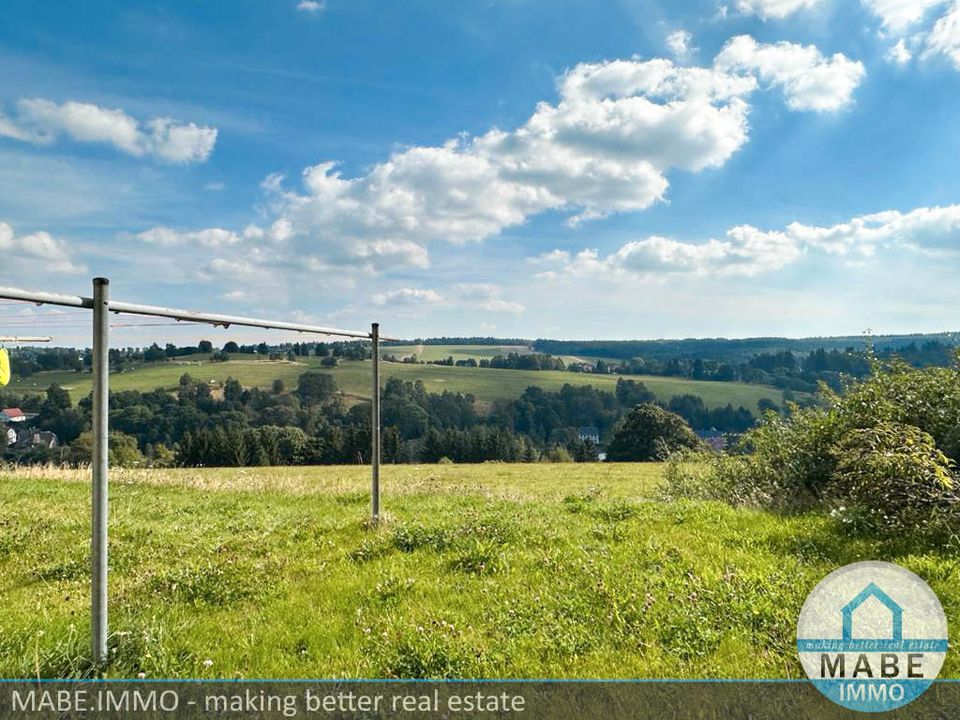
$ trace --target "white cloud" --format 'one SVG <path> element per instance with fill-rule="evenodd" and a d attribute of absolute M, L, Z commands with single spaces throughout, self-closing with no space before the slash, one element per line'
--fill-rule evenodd
<path fill-rule="evenodd" d="M 782 19 L 798 11 L 811 8 L 818 4 L 819 0 L 737 0 L 736 4 L 737 10 L 744 14 L 756 15 L 765 20 L 772 19 Z"/>
<path fill-rule="evenodd" d="M 218 129 L 198 126 L 194 123 L 178 124 L 170 118 L 156 118 L 147 123 L 148 132 L 142 135 L 142 143 L 146 152 L 166 162 L 181 164 L 205 162 L 212 153 L 218 134 Z"/>
<path fill-rule="evenodd" d="M 860 0 L 866 9 L 881 20 L 882 35 L 897 37 L 897 43 L 889 49 L 886 56 L 889 61 L 902 65 L 907 64 L 917 53 L 924 61 L 938 56 L 946 58 L 960 71 L 960 0 Z"/>
<path fill-rule="evenodd" d="M 723 239 L 711 239 L 701 243 L 685 242 L 657 236 L 627 243 L 604 259 L 592 248 L 573 255 L 565 251 L 554 251 L 536 258 L 533 262 L 544 267 L 543 277 L 553 277 L 559 275 L 586 276 L 599 274 L 613 276 L 676 274 L 753 276 L 786 267 L 812 251 L 847 257 L 872 257 L 880 250 L 897 249 L 940 256 L 960 253 L 960 204 L 944 207 L 923 207 L 906 213 L 887 211 L 856 217 L 847 222 L 826 227 L 812 226 L 794 222 L 781 231 L 765 231 L 746 225 L 730 228 Z"/>
<path fill-rule="evenodd" d="M 847 222 L 828 227 L 812 227 L 793 222 L 786 231 L 799 242 L 828 252 L 845 254 L 855 250 L 867 255 L 873 254 L 880 247 L 897 247 L 921 252 L 938 254 L 960 251 L 960 204 L 942 207 L 921 207 L 906 213 L 887 211 L 857 217 Z"/>
<path fill-rule="evenodd" d="M 440 311 L 459 313 L 471 313 L 480 312 L 501 315 L 519 315 L 526 311 L 524 304 L 503 298 L 502 289 L 497 285 L 485 283 L 459 283 L 440 290 L 427 288 L 404 287 L 376 294 L 367 302 L 348 305 L 331 315 L 331 319 L 348 317 L 357 318 L 368 316 L 372 308 L 388 308 L 394 317 L 417 318 Z"/>
<path fill-rule="evenodd" d="M 892 34 L 901 34 L 923 19 L 927 12 L 936 6 L 944 4 L 945 0 L 861 0 L 862 5 L 875 16 L 881 20 L 884 30 Z"/>
<path fill-rule="evenodd" d="M 907 46 L 904 39 L 901 38 L 896 44 L 889 49 L 886 55 L 887 60 L 898 65 L 906 65 L 913 57 L 912 53 Z"/>
<path fill-rule="evenodd" d="M 628 242 L 608 257 L 601 259 L 598 252 L 592 249 L 584 250 L 572 256 L 566 253 L 543 256 L 538 260 L 549 268 L 545 274 L 549 276 L 560 273 L 578 276 L 598 274 L 631 275 L 682 274 L 711 275 L 755 275 L 780 268 L 795 260 L 801 253 L 796 242 L 782 233 L 764 233 L 748 225 L 730 229 L 724 240 L 712 239 L 704 243 L 689 243 L 652 235 L 644 240 Z"/>
<path fill-rule="evenodd" d="M 439 293 L 433 290 L 428 290 L 413 288 L 403 288 L 375 295 L 373 299 L 374 304 L 380 306 L 410 306 L 431 305 L 441 302 L 443 298 Z"/>
<path fill-rule="evenodd" d="M 313 13 L 319 12 L 325 9 L 325 2 L 320 0 L 301 0 L 296 7 L 298 10 Z"/>
<path fill-rule="evenodd" d="M 747 97 L 756 85 L 752 77 L 706 68 L 683 68 L 663 59 L 602 62 L 575 66 L 560 79 L 558 103 L 540 103 L 527 122 L 512 132 L 495 129 L 476 138 L 462 137 L 435 147 L 414 147 L 399 151 L 361 176 L 347 178 L 329 161 L 304 170 L 302 191 L 285 191 L 281 175 L 270 176 L 262 185 L 273 194 L 272 207 L 279 217 L 290 220 L 292 236 L 307 249 L 323 248 L 325 255 L 343 262 L 366 262 L 375 269 L 400 263 L 423 267 L 429 262 L 425 246 L 438 240 L 459 243 L 483 240 L 546 210 L 559 210 L 575 222 L 623 211 L 640 210 L 663 198 L 668 186 L 667 173 L 673 170 L 695 171 L 721 165 L 748 140 Z"/>
<path fill-rule="evenodd" d="M 287 218 L 280 218 L 272 224 L 266 234 L 271 241 L 277 243 L 288 240 L 293 235 L 292 224 Z"/>
<path fill-rule="evenodd" d="M 270 174 L 260 185 L 267 194 L 265 225 L 251 224 L 241 231 L 214 227 L 196 231 L 157 226 L 136 236 L 139 240 L 165 247 L 234 248 L 222 261 L 253 263 L 257 268 L 280 272 L 304 271 L 339 280 L 380 272 L 430 267 L 429 244 L 479 242 L 545 211 L 557 211 L 574 224 L 618 212 L 641 210 L 662 199 L 668 188 L 667 174 L 721 166 L 748 141 L 748 98 L 757 86 L 756 72 L 768 82 L 784 84 L 792 107 L 825 107 L 836 100 L 809 100 L 809 89 L 784 74 L 783 64 L 797 53 L 814 75 L 824 68 L 847 70 L 843 55 L 826 61 L 815 48 L 789 45 L 761 46 L 746 36 L 726 46 L 714 67 L 681 67 L 667 59 L 606 61 L 575 66 L 558 79 L 558 101 L 539 103 L 529 118 L 516 130 L 493 129 L 477 137 L 462 136 L 439 146 L 403 148 L 356 177 L 346 177 L 330 160 L 304 169 L 299 189 L 288 189 L 281 173 Z M 647 240 L 630 248 L 629 265 L 664 257 L 677 266 L 699 267 L 722 258 L 733 272 L 751 272 L 777 260 L 754 261 L 757 239 L 730 237 L 722 247 L 688 251 L 665 240 Z M 471 309 L 517 314 L 525 307 L 488 288 L 485 296 L 472 299 L 450 296 L 449 303 L 472 303 Z M 211 278 L 231 271 L 226 265 L 213 266 L 205 257 L 202 272 Z M 246 266 L 233 268 L 236 274 L 246 273 Z"/>
<path fill-rule="evenodd" d="M 251 223 L 246 226 L 242 232 L 243 238 L 249 240 L 257 240 L 263 238 L 265 235 L 265 231 L 257 225 Z"/>
<path fill-rule="evenodd" d="M 923 56 L 925 58 L 937 55 L 941 55 L 949 60 L 957 70 L 960 70 L 960 0 L 956 0 L 949 8 L 946 13 L 937 20 L 925 38 Z"/>
<path fill-rule="evenodd" d="M 137 234 L 136 238 L 144 242 L 167 247 L 178 246 L 196 246 L 211 248 L 235 245 L 241 242 L 241 238 L 235 232 L 220 228 L 211 228 L 194 231 L 181 231 L 162 226 L 158 226 Z"/>
<path fill-rule="evenodd" d="M 688 32 L 682 29 L 678 29 L 667 35 L 665 42 L 672 55 L 678 60 L 683 61 L 689 58 L 692 53 L 697 49 L 692 46 L 692 35 Z"/>
<path fill-rule="evenodd" d="M 525 311 L 525 306 L 521 303 L 504 299 L 502 295 L 502 290 L 498 285 L 483 283 L 463 283 L 454 286 L 453 292 L 458 302 L 464 309 L 518 315 Z"/>
<path fill-rule="evenodd" d="M 253 263 L 249 261 L 241 259 L 236 259 L 214 258 L 202 268 L 201 273 L 202 277 L 207 277 L 228 276 L 236 278 L 248 278 L 257 274 L 260 269 Z"/>
<path fill-rule="evenodd" d="M 695 172 L 722 165 L 748 141 L 748 99 L 757 86 L 756 72 L 767 83 L 783 87 L 794 109 L 831 109 L 846 103 L 863 69 L 840 54 L 828 60 L 813 46 L 759 45 L 746 35 L 727 44 L 713 67 L 682 67 L 667 59 L 609 61 L 576 65 L 558 79 L 558 101 L 539 103 L 528 119 L 512 132 L 495 128 L 479 136 L 461 136 L 438 146 L 418 146 L 397 150 L 386 160 L 351 178 L 329 160 L 304 169 L 299 188 L 289 189 L 283 174 L 274 173 L 263 180 L 270 226 L 249 225 L 240 234 L 217 228 L 188 233 L 159 227 L 141 234 L 141 239 L 166 245 L 190 244 L 214 247 L 239 243 L 256 247 L 263 240 L 277 246 L 277 262 L 331 273 L 348 266 L 354 274 L 430 266 L 429 245 L 436 242 L 464 243 L 482 241 L 547 210 L 562 213 L 571 225 L 619 212 L 639 211 L 665 198 L 670 172 Z M 511 313 L 519 309 L 507 301 L 490 299 L 490 306 Z"/>
<path fill-rule="evenodd" d="M 865 75 L 864 64 L 837 53 L 828 59 L 814 46 L 805 46 L 787 42 L 772 44 L 758 43 L 749 35 L 740 35 L 729 40 L 715 59 L 715 65 L 722 71 L 755 73 L 762 82 L 780 88 L 784 93 L 788 107 L 795 110 L 830 111 L 841 109 L 851 103 L 853 92 Z"/>
<path fill-rule="evenodd" d="M 52 273 L 75 274 L 85 272 L 86 268 L 83 264 L 75 262 L 72 258 L 66 243 L 44 231 L 40 231 L 18 237 L 11 226 L 4 222 L 0 222 L 0 253 L 3 257 L 4 267 L 13 266 Z"/>
<path fill-rule="evenodd" d="M 216 143 L 218 132 L 216 128 L 202 127 L 192 123 L 179 123 L 169 118 L 155 118 L 142 124 L 119 109 L 103 108 L 92 104 L 70 101 L 60 104 L 45 99 L 31 98 L 18 101 L 16 118 L 0 115 L 0 136 L 37 144 L 48 144 L 65 135 L 77 142 L 108 144 L 123 152 L 136 157 L 151 156 L 165 162 L 182 164 L 203 162 L 208 159 Z"/>

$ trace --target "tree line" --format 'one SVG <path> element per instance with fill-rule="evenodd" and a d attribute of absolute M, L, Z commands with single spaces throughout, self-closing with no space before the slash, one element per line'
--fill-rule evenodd
<path fill-rule="evenodd" d="M 210 340 L 200 340 L 197 345 L 180 346 L 168 342 L 164 346 L 154 343 L 147 347 L 110 348 L 109 353 L 110 372 L 126 371 L 144 363 L 164 362 L 180 358 L 202 355 L 213 360 L 229 360 L 231 355 L 242 354 L 265 356 L 271 359 L 284 359 L 295 360 L 299 358 L 314 357 L 339 360 L 368 360 L 371 356 L 370 345 L 357 341 L 285 343 L 269 345 L 264 342 L 253 344 L 240 344 L 229 340 L 218 349 Z M 14 375 L 27 378 L 39 372 L 50 371 L 86 372 L 92 368 L 92 349 L 85 349 L 50 347 L 21 347 L 11 354 L 11 370 Z M 334 366 L 336 362 L 322 364 Z"/>
<path fill-rule="evenodd" d="M 371 431 L 369 402 L 346 405 L 331 373 L 310 371 L 300 375 L 296 388 L 288 389 L 279 379 L 268 389 L 246 388 L 233 378 L 215 388 L 184 373 L 175 392 L 158 389 L 147 392 L 131 390 L 110 393 L 111 451 L 128 463 L 228 466 L 369 463 Z M 519 398 L 494 402 L 489 414 L 479 415 L 473 395 L 455 392 L 429 393 L 422 383 L 389 378 L 383 387 L 381 404 L 383 461 L 388 462 L 436 462 L 446 458 L 455 462 L 565 460 L 596 461 L 601 448 L 579 431 L 582 427 L 595 428 L 603 443 L 613 438 L 623 417 L 638 405 L 658 402 L 643 383 L 621 378 L 613 393 L 588 386 L 566 385 L 556 392 L 530 386 Z M 80 463 L 89 457 L 91 402 L 89 395 L 73 406 L 68 391 L 53 384 L 42 397 L 0 392 L 0 403 L 35 413 L 34 427 L 55 432 L 64 448 L 54 450 L 35 449 L 21 456 L 22 461 L 64 460 Z M 742 407 L 707 408 L 700 397 L 676 395 L 662 406 L 696 427 L 741 432 L 754 424 L 754 414 Z"/>

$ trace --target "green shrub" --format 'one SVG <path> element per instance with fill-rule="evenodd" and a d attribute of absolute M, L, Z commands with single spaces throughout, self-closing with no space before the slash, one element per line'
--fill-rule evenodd
<path fill-rule="evenodd" d="M 885 532 L 909 531 L 922 532 L 956 531 L 960 526 L 960 505 L 956 488 L 956 462 L 960 454 L 960 368 L 913 369 L 898 362 L 885 368 L 874 362 L 874 375 L 839 395 L 822 388 L 822 406 L 804 409 L 794 408 L 787 418 L 769 412 L 757 427 L 747 433 L 730 456 L 688 453 L 675 456 L 668 465 L 662 493 L 669 498 L 701 498 L 786 511 L 830 509 L 846 526 Z"/>
<path fill-rule="evenodd" d="M 110 431 L 108 437 L 108 462 L 110 467 L 138 467 L 145 465 L 145 460 L 138 447 L 136 437 L 117 431 Z M 78 466 L 86 466 L 92 462 L 93 439 L 92 431 L 85 431 L 70 444 L 66 458 L 71 465 Z"/>
<path fill-rule="evenodd" d="M 884 422 L 873 428 L 856 429 L 847 434 L 835 449 L 837 464 L 835 479 L 830 488 L 831 499 L 835 504 L 835 513 L 843 522 L 871 530 L 894 531 L 909 530 L 927 525 L 931 529 L 941 526 L 947 521 L 955 499 L 952 492 L 954 463 L 936 445 L 931 435 L 911 425 Z"/>
<path fill-rule="evenodd" d="M 543 455 L 542 461 L 549 463 L 571 463 L 575 461 L 569 451 L 564 446 L 556 445 Z"/>

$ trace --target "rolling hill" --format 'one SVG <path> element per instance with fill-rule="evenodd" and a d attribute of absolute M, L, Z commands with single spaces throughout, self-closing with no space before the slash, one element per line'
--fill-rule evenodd
<path fill-rule="evenodd" d="M 528 386 L 538 386 L 547 390 L 559 390 L 564 384 L 587 385 L 613 391 L 620 376 L 583 374 L 558 371 L 538 371 L 458 367 L 386 362 L 381 365 L 383 379 L 398 377 L 407 381 L 421 380 L 429 392 L 451 391 L 472 394 L 482 403 L 518 397 Z M 299 361 L 272 361 L 243 354 L 227 362 L 181 359 L 163 363 L 149 363 L 111 376 L 111 388 L 115 391 L 130 390 L 175 389 L 183 373 L 216 386 L 233 377 L 247 387 L 269 387 L 275 379 L 282 379 L 288 388 L 295 387 L 299 375 L 309 370 L 321 370 L 317 358 L 303 358 Z M 629 376 L 634 380 L 642 382 L 661 399 L 666 400 L 675 395 L 688 393 L 701 396 L 708 407 L 724 406 L 728 403 L 756 411 L 759 400 L 767 398 L 779 404 L 783 402 L 783 393 L 779 389 L 755 384 L 710 382 L 658 376 Z M 57 383 L 69 390 L 74 402 L 87 395 L 91 388 L 91 375 L 71 372 L 39 372 L 28 378 L 15 378 L 9 389 L 16 391 L 42 391 L 52 383 Z M 370 397 L 371 370 L 369 361 L 346 361 L 336 368 L 322 371 L 333 373 L 340 390 L 350 397 L 365 399 Z"/>

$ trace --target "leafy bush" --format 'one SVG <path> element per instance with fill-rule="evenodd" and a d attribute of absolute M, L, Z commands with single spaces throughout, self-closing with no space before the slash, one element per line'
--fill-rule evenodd
<path fill-rule="evenodd" d="M 139 449 L 136 438 L 127 434 L 117 431 L 110 431 L 108 437 L 108 463 L 110 467 L 138 467 L 145 465 L 145 459 Z M 86 466 L 92 462 L 93 442 L 92 432 L 86 431 L 70 444 L 66 460 L 73 466 Z"/>
<path fill-rule="evenodd" d="M 960 367 L 915 370 L 898 362 L 884 368 L 874 361 L 874 375 L 839 395 L 823 388 L 823 406 L 804 409 L 793 407 L 789 417 L 768 414 L 757 427 L 746 434 L 732 455 L 717 456 L 691 452 L 674 458 L 668 466 L 663 492 L 670 498 L 702 498 L 787 511 L 828 508 L 849 527 L 882 531 L 956 531 L 960 524 L 960 507 L 956 485 L 956 462 L 960 457 Z"/>
<path fill-rule="evenodd" d="M 607 450 L 607 461 L 639 461 L 662 460 L 678 450 L 697 448 L 701 446 L 700 440 L 683 418 L 651 403 L 643 403 L 636 406 L 618 426 Z"/>
<path fill-rule="evenodd" d="M 947 456 L 937 448 L 931 435 L 911 425 L 883 422 L 873 428 L 857 429 L 850 432 L 835 448 L 837 463 L 835 482 L 830 487 L 832 499 L 836 504 L 835 512 L 844 522 L 874 530 L 909 530 L 927 525 L 942 526 L 957 499 L 952 492 L 954 485 L 951 474 L 955 466 Z"/>

